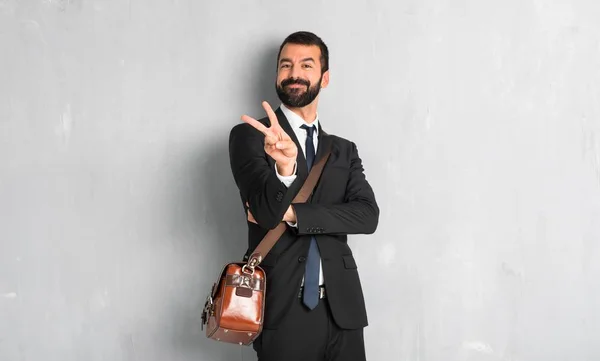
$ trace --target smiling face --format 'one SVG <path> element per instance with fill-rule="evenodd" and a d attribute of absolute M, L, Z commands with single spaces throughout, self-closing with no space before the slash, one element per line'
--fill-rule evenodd
<path fill-rule="evenodd" d="M 319 47 L 315 45 L 303 45 L 291 43 L 286 43 L 282 49 L 279 57 L 276 87 L 277 94 L 282 103 L 289 107 L 296 108 L 302 108 L 312 103 L 318 96 L 321 88 L 325 88 L 328 84 L 329 80 L 329 71 L 322 72 L 321 56 L 321 52 Z"/>

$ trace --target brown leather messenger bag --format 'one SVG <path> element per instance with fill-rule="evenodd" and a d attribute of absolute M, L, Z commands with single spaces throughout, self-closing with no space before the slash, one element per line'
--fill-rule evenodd
<path fill-rule="evenodd" d="M 202 327 L 206 326 L 206 336 L 213 340 L 244 345 L 250 345 L 262 331 L 263 323 L 266 286 L 266 275 L 264 271 L 259 265 L 286 230 L 286 222 L 281 222 L 276 228 L 269 230 L 265 236 L 246 262 L 238 262 L 226 264 L 212 288 L 208 296 L 202 314 Z M 316 186 L 324 167 L 330 155 L 330 151 L 327 151 L 326 155 L 313 166 L 305 182 L 291 203 L 302 203 L 307 201 Z"/>

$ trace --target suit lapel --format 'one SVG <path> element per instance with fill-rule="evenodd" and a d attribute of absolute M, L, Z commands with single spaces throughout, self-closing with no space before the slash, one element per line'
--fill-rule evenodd
<path fill-rule="evenodd" d="M 302 151 L 302 148 L 297 138 L 296 134 L 289 123 L 283 112 L 281 108 L 277 108 L 276 113 L 279 123 L 282 128 L 291 138 L 295 143 L 297 147 L 298 151 L 297 160 L 297 175 L 300 179 L 305 180 L 308 175 L 308 169 L 306 159 Z M 319 145 L 319 149 L 321 148 Z M 321 134 L 321 132 L 318 133 Z"/>
<path fill-rule="evenodd" d="M 331 147 L 333 138 L 326 133 L 322 128 L 321 126 L 321 122 L 319 122 L 318 143 L 318 147 L 317 152 L 315 156 L 314 164 L 315 164 L 320 161 L 320 159 L 324 157 L 326 153 L 326 151 L 330 149 Z"/>

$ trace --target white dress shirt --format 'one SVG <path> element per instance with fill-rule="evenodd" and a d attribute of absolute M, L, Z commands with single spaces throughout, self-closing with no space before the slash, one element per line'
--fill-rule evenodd
<path fill-rule="evenodd" d="M 308 123 L 298 115 L 292 111 L 283 104 L 281 104 L 280 107 L 291 126 L 299 142 L 302 151 L 306 158 L 306 149 L 307 131 L 300 127 L 303 125 L 312 126 L 314 125 L 315 129 L 313 135 L 314 148 L 316 152 L 318 148 L 318 130 L 319 132 L 318 123 L 318 112 L 316 115 L 315 119 L 312 123 Z M 281 176 L 278 172 L 276 166 L 275 169 L 277 176 L 284 185 L 288 187 L 296 180 L 297 164 L 294 169 L 294 174 L 287 176 Z M 320 286 L 324 284 L 324 280 L 322 268 L 322 261 L 320 260 L 319 282 Z M 297 227 L 297 223 L 286 222 L 292 227 Z M 302 284 L 305 283 L 303 279 Z"/>

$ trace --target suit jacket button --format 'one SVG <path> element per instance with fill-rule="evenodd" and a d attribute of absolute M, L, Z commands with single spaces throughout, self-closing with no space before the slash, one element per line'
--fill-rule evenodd
<path fill-rule="evenodd" d="M 280 191 L 278 191 L 276 195 L 276 200 L 279 202 L 281 202 L 283 198 L 283 193 Z"/>
<path fill-rule="evenodd" d="M 298 258 L 298 262 L 299 262 L 301 263 L 306 261 L 306 257 L 302 256 Z"/>

